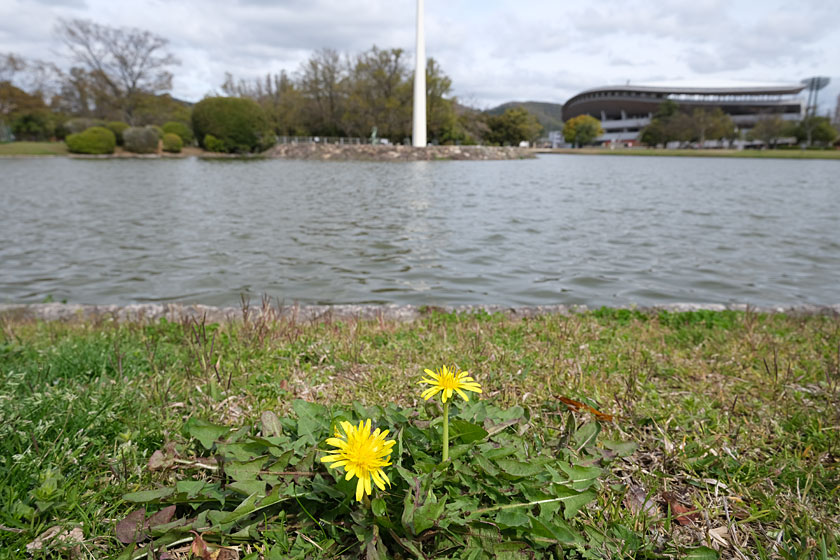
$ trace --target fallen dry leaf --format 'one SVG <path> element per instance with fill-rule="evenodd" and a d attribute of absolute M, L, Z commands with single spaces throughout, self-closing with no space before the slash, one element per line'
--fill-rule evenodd
<path fill-rule="evenodd" d="M 728 542 L 727 538 L 729 534 L 727 526 L 722 526 L 710 530 L 709 534 L 712 540 L 713 541 L 723 546 L 728 546 Z"/>
<path fill-rule="evenodd" d="M 201 536 L 201 535 L 194 531 L 189 531 L 195 535 L 195 537 L 189 551 L 194 555 L 197 556 L 203 560 L 213 560 L 210 555 L 210 551 L 209 551 L 206 543 Z"/>
<path fill-rule="evenodd" d="M 636 515 L 643 514 L 651 518 L 659 516 L 660 510 L 656 504 L 647 494 L 644 488 L 639 486 L 631 485 L 628 490 L 624 498 L 624 503 L 627 508 Z"/>
<path fill-rule="evenodd" d="M 237 548 L 222 547 L 217 545 L 209 545 L 196 531 L 190 531 L 195 537 L 189 551 L 203 560 L 239 560 L 240 556 Z"/>
<path fill-rule="evenodd" d="M 218 548 L 211 556 L 211 560 L 239 560 L 240 556 L 238 550 L 234 548 Z"/>
<path fill-rule="evenodd" d="M 594 415 L 597 420 L 610 422 L 613 421 L 613 416 L 602 412 L 587 404 L 562 396 L 558 399 L 574 411 L 578 411 L 582 409 L 586 410 Z"/>
<path fill-rule="evenodd" d="M 116 524 L 116 534 L 121 543 L 128 544 L 139 542 L 147 538 L 143 530 L 145 523 L 145 507 L 132 512 L 127 516 Z"/>
<path fill-rule="evenodd" d="M 78 527 L 69 530 L 64 530 L 59 526 L 54 526 L 45 531 L 33 541 L 27 544 L 26 548 L 28 552 L 33 553 L 54 545 L 62 548 L 82 542 L 84 539 L 83 531 Z M 74 549 L 79 548 L 76 545 Z"/>
<path fill-rule="evenodd" d="M 663 492 L 662 496 L 667 502 L 676 521 L 681 525 L 685 526 L 701 520 L 701 517 L 698 511 L 693 508 L 687 507 L 681 504 L 675 494 L 671 492 Z"/>
<path fill-rule="evenodd" d="M 144 526 L 146 529 L 169 523 L 174 515 L 176 510 L 176 505 L 170 505 L 154 514 L 147 520 Z"/>
<path fill-rule="evenodd" d="M 264 436 L 282 436 L 282 426 L 276 414 L 271 411 L 264 411 L 261 415 L 262 432 Z"/>
<path fill-rule="evenodd" d="M 170 468 L 174 465 L 175 461 L 179 456 L 175 446 L 174 442 L 168 442 L 162 450 L 156 450 L 150 457 L 147 464 L 147 468 L 152 471 Z"/>

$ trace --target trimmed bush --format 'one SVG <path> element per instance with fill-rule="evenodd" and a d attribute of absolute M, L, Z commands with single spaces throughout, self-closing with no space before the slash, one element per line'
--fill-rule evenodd
<path fill-rule="evenodd" d="M 163 144 L 163 151 L 171 153 L 180 153 L 182 149 L 183 143 L 181 137 L 176 134 L 170 133 L 165 133 L 162 140 Z"/>
<path fill-rule="evenodd" d="M 91 127 L 81 132 L 69 135 L 66 139 L 66 143 L 70 152 L 86 154 L 109 154 L 113 153 L 116 145 L 116 137 L 112 131 L 103 127 Z"/>
<path fill-rule="evenodd" d="M 160 126 L 156 125 L 146 125 L 146 127 L 151 129 L 155 131 L 158 136 L 159 141 L 163 138 L 164 132 L 162 128 Z"/>
<path fill-rule="evenodd" d="M 118 146 L 122 146 L 124 142 L 123 132 L 130 127 L 127 123 L 120 121 L 112 121 L 107 123 L 107 128 L 115 134 L 116 140 Z"/>
<path fill-rule="evenodd" d="M 192 145 L 194 138 L 193 132 L 187 124 L 175 121 L 166 122 L 162 127 L 164 133 L 169 133 L 178 135 L 181 139 L 184 145 Z"/>
<path fill-rule="evenodd" d="M 157 132 L 151 127 L 130 127 L 123 132 L 124 144 L 124 148 L 131 152 L 141 154 L 152 153 L 156 153 L 158 149 L 159 139 Z"/>
<path fill-rule="evenodd" d="M 248 99 L 224 97 L 205 98 L 193 107 L 192 122 L 194 135 L 202 141 L 202 147 L 208 150 L 241 153 L 267 150 L 275 143 L 275 136 L 268 118 L 264 111 L 255 101 Z M 213 136 L 221 142 L 222 150 L 211 149 L 205 142 L 208 136 Z"/>
<path fill-rule="evenodd" d="M 224 143 L 220 140 L 211 134 L 207 134 L 204 138 L 202 144 L 205 150 L 212 152 L 222 152 L 226 151 Z"/>
<path fill-rule="evenodd" d="M 63 128 L 65 129 L 67 134 L 74 134 L 82 132 L 92 127 L 106 127 L 105 121 L 88 118 L 74 118 L 67 121 L 63 124 Z"/>

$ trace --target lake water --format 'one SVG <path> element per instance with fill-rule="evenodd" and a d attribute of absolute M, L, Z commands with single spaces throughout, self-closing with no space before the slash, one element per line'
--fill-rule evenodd
<path fill-rule="evenodd" d="M 394 163 L 206 160 L 142 160 L 0 159 L 0 303 L 66 301 L 77 303 L 197 302 L 212 305 L 237 305 L 242 293 L 257 300 L 263 292 L 290 303 L 498 304 L 502 305 L 585 304 L 589 306 L 685 302 L 783 305 L 840 303 L 840 161 L 547 155 L 534 160 L 487 162 L 426 162 Z"/>

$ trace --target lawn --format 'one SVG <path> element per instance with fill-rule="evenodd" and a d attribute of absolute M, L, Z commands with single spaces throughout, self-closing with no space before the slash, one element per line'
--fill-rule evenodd
<path fill-rule="evenodd" d="M 784 149 L 762 150 L 696 149 L 625 148 L 621 148 L 613 150 L 602 148 L 581 148 L 577 149 L 552 149 L 540 150 L 541 153 L 595 155 L 659 156 L 688 157 L 724 157 L 747 158 L 796 159 L 825 159 L 836 160 L 840 159 L 840 150 L 818 150 Z"/>
<path fill-rule="evenodd" d="M 0 324 L 0 557 L 181 558 L 224 544 L 220 558 L 307 558 L 311 557 L 430 558 L 838 558 L 840 550 L 840 317 L 701 311 L 678 313 L 603 309 L 578 315 L 513 319 L 503 315 L 429 313 L 413 323 L 326 318 L 308 323 L 254 312 L 246 320 L 222 324 L 196 322 L 116 323 L 106 318 L 84 322 L 38 322 L 5 317 Z M 342 477 L 333 478 L 318 459 L 338 417 L 356 421 L 367 417 L 398 440 L 388 472 L 393 485 L 359 505 Z M 440 405 L 420 399 L 422 370 L 446 363 L 468 371 L 484 389 L 478 400 L 452 403 L 452 462 L 439 466 Z M 150 532 L 158 552 L 143 544 Z M 127 530 L 127 518 L 144 531 Z"/>
<path fill-rule="evenodd" d="M 13 156 L 28 155 L 68 155 L 66 144 L 63 142 L 22 142 L 0 143 L 0 156 L 7 155 Z"/>

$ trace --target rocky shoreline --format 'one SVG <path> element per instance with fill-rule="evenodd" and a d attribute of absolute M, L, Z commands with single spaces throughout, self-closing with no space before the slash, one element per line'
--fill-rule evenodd
<path fill-rule="evenodd" d="M 161 319 L 173 321 L 202 320 L 212 323 L 240 321 L 247 315 L 251 319 L 260 316 L 278 319 L 313 322 L 337 319 L 348 320 L 382 320 L 411 322 L 436 311 L 464 314 L 487 313 L 501 313 L 511 318 L 524 318 L 552 314 L 570 315 L 595 309 L 580 305 L 555 305 L 512 307 L 488 305 L 452 306 L 376 305 L 271 305 L 243 307 L 217 307 L 194 304 L 169 303 L 165 304 L 95 305 L 45 303 L 41 304 L 0 304 L 0 320 L 83 321 L 114 320 L 120 322 L 155 322 Z M 616 309 L 634 309 L 644 312 L 670 311 L 679 312 L 707 310 L 712 311 L 738 311 L 745 312 L 840 316 L 840 304 L 819 306 L 812 305 L 760 307 L 743 304 L 717 304 L 676 303 L 647 307 L 625 306 Z"/>
<path fill-rule="evenodd" d="M 535 159 L 537 151 L 530 148 L 482 146 L 428 146 L 424 148 L 398 145 L 295 143 L 277 145 L 263 153 L 247 154 L 230 154 L 205 151 L 196 147 L 186 147 L 179 153 L 170 153 L 162 152 L 147 154 L 138 154 L 125 151 L 121 149 L 112 154 L 99 154 L 95 155 L 70 153 L 62 154 L 0 154 L 0 158 L 64 157 L 73 159 L 92 160 L 115 159 L 183 159 L 193 157 L 204 159 L 283 159 L 329 161 L 439 161 L 443 160 L 480 161 Z"/>
<path fill-rule="evenodd" d="M 479 146 L 437 146 L 417 147 L 398 145 L 369 145 L 302 143 L 295 143 L 277 145 L 263 154 L 264 157 L 290 159 L 328 161 L 408 161 L 459 160 L 469 160 L 478 161 L 528 159 L 536 157 L 534 152 L 528 148 Z"/>

